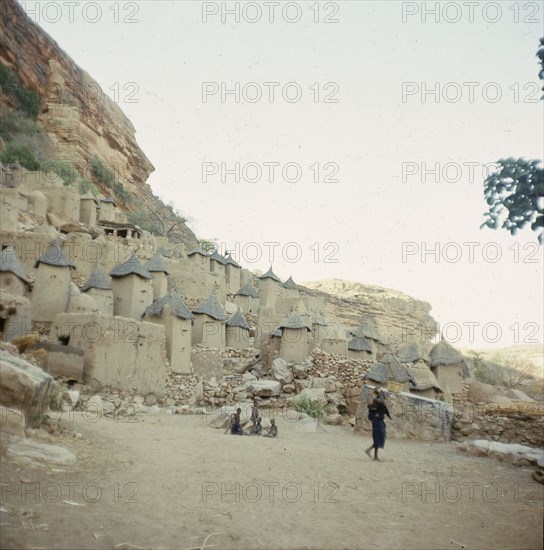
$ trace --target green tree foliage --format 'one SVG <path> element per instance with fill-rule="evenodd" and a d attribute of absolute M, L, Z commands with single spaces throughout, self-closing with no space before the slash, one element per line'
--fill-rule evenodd
<path fill-rule="evenodd" d="M 0 84 L 3 93 L 12 97 L 16 102 L 21 110 L 34 119 L 36 119 L 38 114 L 41 101 L 41 97 L 36 93 L 21 86 L 15 74 L 2 64 L 0 62 Z"/>
<path fill-rule="evenodd" d="M 0 162 L 6 164 L 18 162 L 23 167 L 29 170 L 38 170 L 40 166 L 38 162 L 29 148 L 23 145 L 19 145 L 12 143 L 8 143 L 4 151 L 0 156 Z"/>
<path fill-rule="evenodd" d="M 544 170 L 542 166 L 542 161 L 534 160 L 508 158 L 499 160 L 497 170 L 488 176 L 484 182 L 484 196 L 489 207 L 488 211 L 484 213 L 486 220 L 481 227 L 496 229 L 500 227 L 507 230 L 513 235 L 530 224 L 531 230 L 539 232 L 538 239 L 540 243 L 544 245 Z M 537 52 L 541 68 L 538 77 L 544 81 L 544 37 L 539 40 L 541 46 Z"/>
<path fill-rule="evenodd" d="M 481 225 L 494 229 L 500 226 L 509 231 L 512 235 L 529 224 L 532 230 L 540 232 L 538 239 L 542 244 L 544 240 L 544 184 L 544 171 L 541 161 L 509 158 L 498 160 L 498 170 L 487 177 L 484 183 L 484 196 L 490 209 L 484 215 L 488 219 Z"/>

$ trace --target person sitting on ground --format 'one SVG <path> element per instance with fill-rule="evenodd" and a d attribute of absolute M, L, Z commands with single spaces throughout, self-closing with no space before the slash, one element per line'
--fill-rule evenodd
<path fill-rule="evenodd" d="M 262 437 L 273 437 L 271 438 L 277 437 L 278 433 L 278 429 L 276 425 L 275 419 L 271 419 L 270 421 L 270 425 L 267 429 L 267 433 L 262 435 L 264 436 Z"/>
<path fill-rule="evenodd" d="M 237 407 L 236 414 L 232 415 L 231 422 L 231 434 L 234 435 L 244 435 L 243 428 L 242 430 L 241 423 L 241 409 Z"/>
<path fill-rule="evenodd" d="M 250 431 L 251 435 L 261 435 L 262 433 L 262 419 L 263 418 L 259 417 L 258 418 L 255 425 L 250 428 Z"/>

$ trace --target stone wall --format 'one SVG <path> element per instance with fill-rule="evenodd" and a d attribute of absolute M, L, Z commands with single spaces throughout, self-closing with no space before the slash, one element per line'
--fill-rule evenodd
<path fill-rule="evenodd" d="M 446 442 L 450 441 L 452 437 L 453 407 L 445 402 L 419 397 L 410 393 L 394 393 L 386 391 L 386 397 L 385 401 L 393 420 L 385 419 L 388 436 L 429 441 Z M 366 405 L 372 401 L 373 386 L 364 385 L 361 391 L 361 401 L 356 416 L 356 431 L 363 432 L 371 432 L 371 424 L 367 417 L 368 410 Z"/>
<path fill-rule="evenodd" d="M 166 376 L 166 344 L 164 327 L 154 324 L 120 317 L 97 314 L 60 314 L 55 317 L 50 334 L 50 341 L 60 341 L 83 350 L 85 356 L 84 369 L 84 380 L 88 385 L 94 382 L 100 386 L 107 386 L 121 390 L 135 390 L 144 395 L 152 391 L 161 399 L 164 395 Z"/>

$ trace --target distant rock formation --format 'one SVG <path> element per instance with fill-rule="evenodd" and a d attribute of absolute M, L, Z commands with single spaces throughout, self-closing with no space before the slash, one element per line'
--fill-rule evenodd
<path fill-rule="evenodd" d="M 388 342 L 395 347 L 402 347 L 402 343 L 414 339 L 423 344 L 430 341 L 436 334 L 437 323 L 430 314 L 431 307 L 429 303 L 415 299 L 399 291 L 371 285 L 336 279 L 306 282 L 301 285 L 301 293 L 324 299 L 326 304 L 326 316 L 350 329 L 355 329 L 359 324 L 363 316 L 368 315 L 373 319 L 378 329 Z"/>

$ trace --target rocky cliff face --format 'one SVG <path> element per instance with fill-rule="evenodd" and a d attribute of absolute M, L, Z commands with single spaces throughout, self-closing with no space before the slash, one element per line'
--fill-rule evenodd
<path fill-rule="evenodd" d="M 436 321 L 430 316 L 431 304 L 421 301 L 395 290 L 336 279 L 303 283 L 305 293 L 324 299 L 327 307 L 326 315 L 332 320 L 334 320 L 348 328 L 354 328 L 358 326 L 363 315 L 371 315 L 382 335 L 388 339 L 394 347 L 401 345 L 403 341 L 414 338 L 423 343 L 433 338 L 436 333 Z"/>
<path fill-rule="evenodd" d="M 1 0 L 0 13 L 0 62 L 15 74 L 21 88 L 37 93 L 41 98 L 37 123 L 52 141 L 54 151 L 50 160 L 62 160 L 74 165 L 83 178 L 94 182 L 105 195 L 115 195 L 122 209 L 157 212 L 161 218 L 165 207 L 153 193 L 146 182 L 154 167 L 137 144 L 134 127 L 118 105 L 107 96 L 96 81 L 70 58 L 53 39 L 28 17 L 16 0 Z M 105 187 L 95 176 L 92 169 L 92 157 L 97 158 L 115 174 L 118 181 L 122 186 L 123 196 Z M 195 236 L 185 224 L 177 223 L 177 233 L 186 246 L 191 248 L 198 242 Z M 10 94 L 0 93 L 0 104 L 13 109 L 18 108 Z"/>
<path fill-rule="evenodd" d="M 134 127 L 119 107 L 102 91 L 101 87 L 66 54 L 53 39 L 28 17 L 15 0 L 2 0 L 3 8 L 0 12 L 2 19 L 2 41 L 0 49 L 0 61 L 16 74 L 22 86 L 39 94 L 42 100 L 38 123 L 53 139 L 56 150 L 56 158 L 71 162 L 84 174 L 89 171 L 91 155 L 96 155 L 119 175 L 120 180 L 131 193 L 140 192 L 154 167 L 137 144 Z"/>

